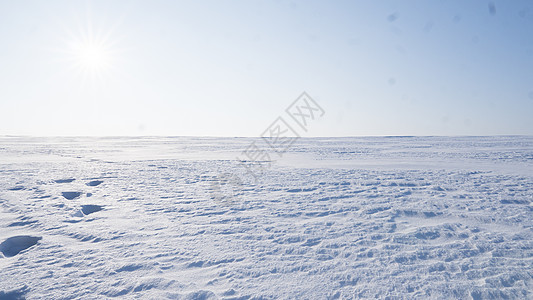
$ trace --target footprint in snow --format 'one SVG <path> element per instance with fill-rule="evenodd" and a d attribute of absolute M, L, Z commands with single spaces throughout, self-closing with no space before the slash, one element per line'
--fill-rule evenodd
<path fill-rule="evenodd" d="M 66 183 L 70 183 L 76 180 L 73 178 L 69 178 L 71 179 L 64 179 L 54 180 L 56 183 L 61 184 Z"/>
<path fill-rule="evenodd" d="M 76 198 L 80 197 L 82 193 L 80 192 L 62 192 L 62 196 L 67 199 L 70 200 L 76 199 Z"/>
<path fill-rule="evenodd" d="M 85 185 L 90 186 L 97 186 L 101 184 L 102 183 L 104 182 L 100 180 L 94 180 L 89 182 Z"/>
<path fill-rule="evenodd" d="M 0 291 L 0 299 L 4 299 L 8 300 L 10 299 L 14 300 L 21 299 L 26 299 L 25 295 L 29 290 L 27 286 L 24 286 L 21 288 L 8 291 Z"/>
<path fill-rule="evenodd" d="M 98 205 L 82 205 L 82 209 L 81 210 L 84 215 L 88 215 L 99 211 L 103 210 L 103 207 Z"/>
<path fill-rule="evenodd" d="M 66 222 L 76 223 L 82 220 L 79 218 L 83 218 L 83 217 L 100 211 L 104 209 L 103 206 L 97 205 L 82 205 L 81 209 L 74 214 L 73 217 L 77 218 Z"/>
<path fill-rule="evenodd" d="M 18 254 L 22 251 L 27 249 L 35 245 L 38 241 L 42 239 L 42 237 L 26 236 L 14 236 L 7 239 L 0 244 L 0 252 L 2 252 L 5 257 L 12 257 Z"/>

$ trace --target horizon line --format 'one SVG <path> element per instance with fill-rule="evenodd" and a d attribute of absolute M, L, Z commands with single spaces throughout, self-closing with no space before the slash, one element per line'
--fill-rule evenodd
<path fill-rule="evenodd" d="M 190 138 L 194 137 L 199 138 L 264 138 L 259 136 L 227 136 L 205 135 L 0 135 L 0 138 Z M 385 138 L 398 137 L 402 138 L 415 137 L 533 137 L 533 135 L 527 134 L 495 134 L 491 135 L 361 135 L 329 136 L 304 136 L 297 137 L 302 139 L 315 138 L 360 138 L 381 137 Z"/>

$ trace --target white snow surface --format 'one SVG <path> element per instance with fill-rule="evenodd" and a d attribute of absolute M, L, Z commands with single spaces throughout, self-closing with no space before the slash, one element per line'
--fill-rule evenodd
<path fill-rule="evenodd" d="M 235 158 L 254 141 L 261 146 L 261 139 L 243 138 L 152 137 L 56 138 L 0 137 L 0 299 L 102 299 L 116 297 L 138 299 L 339 299 L 366 298 L 413 299 L 533 299 L 533 136 L 500 136 L 496 137 L 412 137 L 302 138 L 282 156 L 271 152 L 272 163 L 255 182 Z M 240 184 L 226 183 L 223 190 L 215 191 L 221 174 L 239 176 Z M 220 197 L 220 192 L 229 191 L 235 197 Z"/>

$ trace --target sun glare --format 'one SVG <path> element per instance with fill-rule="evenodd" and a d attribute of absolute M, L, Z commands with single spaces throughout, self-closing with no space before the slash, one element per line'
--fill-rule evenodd
<path fill-rule="evenodd" d="M 101 72 L 108 68 L 110 63 L 110 56 L 109 51 L 104 45 L 97 43 L 91 42 L 93 43 L 83 43 L 76 46 L 74 50 L 76 58 L 76 63 L 83 71 L 96 72 Z"/>
<path fill-rule="evenodd" d="M 78 56 L 80 64 L 81 65 L 86 68 L 93 69 L 100 68 L 104 68 L 107 64 L 108 57 L 107 56 L 106 50 L 103 46 L 95 45 L 87 44 L 89 45 L 82 45 L 78 51 Z"/>
<path fill-rule="evenodd" d="M 83 83 L 100 82 L 105 82 L 111 75 L 115 69 L 115 62 L 118 51 L 116 41 L 112 36 L 111 31 L 101 30 L 97 30 L 91 26 L 91 22 L 88 22 L 87 26 L 80 27 L 80 30 L 69 30 L 67 39 L 65 37 L 66 47 L 64 50 L 71 71 L 75 72 L 81 78 Z"/>

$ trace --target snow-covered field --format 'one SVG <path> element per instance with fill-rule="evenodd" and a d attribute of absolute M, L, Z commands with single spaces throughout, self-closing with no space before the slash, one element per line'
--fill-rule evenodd
<path fill-rule="evenodd" d="M 417 298 L 446 299 L 533 298 L 533 137 L 412 137 L 324 138 L 301 139 L 282 157 L 271 156 L 276 161 L 255 181 L 245 175 L 235 158 L 256 138 L 39 138 L 0 137 L 0 298 L 57 299 L 99 299 L 111 297 L 154 299 L 335 299 L 366 298 L 410 299 Z M 220 181 L 220 174 L 237 174 L 242 184 Z M 230 192 L 234 197 L 219 197 Z"/>

